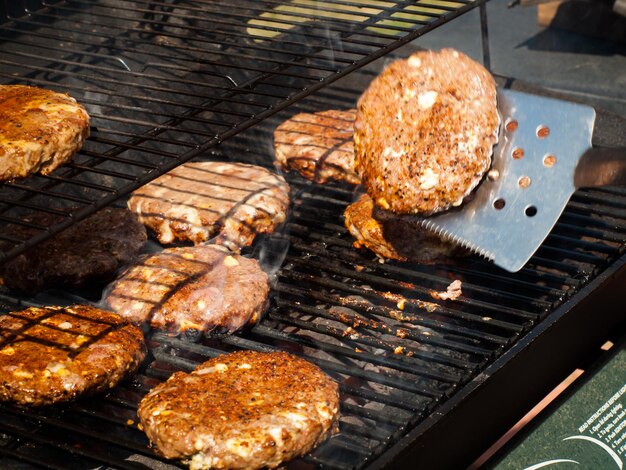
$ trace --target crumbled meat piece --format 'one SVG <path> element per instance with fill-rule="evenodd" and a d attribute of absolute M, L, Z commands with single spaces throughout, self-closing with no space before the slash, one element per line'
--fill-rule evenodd
<path fill-rule="evenodd" d="M 444 300 L 455 300 L 462 295 L 462 289 L 461 291 L 462 283 L 460 280 L 455 280 L 447 287 L 446 291 L 441 291 L 429 290 L 429 294 L 435 299 Z"/>
<path fill-rule="evenodd" d="M 353 236 L 357 239 L 356 244 L 368 248 L 380 258 L 428 264 L 447 261 L 453 257 L 466 256 L 467 251 L 421 228 L 414 219 L 409 216 L 398 216 L 375 208 L 372 199 L 365 193 L 355 202 L 347 207 L 344 213 L 345 225 Z"/>

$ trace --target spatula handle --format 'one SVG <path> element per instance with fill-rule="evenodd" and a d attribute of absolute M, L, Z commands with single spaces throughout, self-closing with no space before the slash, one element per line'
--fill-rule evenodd
<path fill-rule="evenodd" d="M 626 148 L 591 148 L 581 157 L 576 168 L 574 182 L 576 188 L 615 185 L 626 185 Z"/>

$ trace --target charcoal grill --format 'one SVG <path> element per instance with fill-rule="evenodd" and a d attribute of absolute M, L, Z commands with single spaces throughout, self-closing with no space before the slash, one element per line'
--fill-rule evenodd
<path fill-rule="evenodd" d="M 623 310 L 618 304 L 626 276 L 626 189 L 609 188 L 578 191 L 551 235 L 526 267 L 516 274 L 507 273 L 476 257 L 431 266 L 406 263 L 379 263 L 370 253 L 355 250 L 342 222 L 343 209 L 356 197 L 354 188 L 339 184 L 315 185 L 293 175 L 286 176 L 293 190 L 293 207 L 284 232 L 258 240 L 246 253 L 258 258 L 275 279 L 269 314 L 255 328 L 232 336 L 187 338 L 152 332 L 148 338 L 151 355 L 135 378 L 99 398 L 86 398 L 69 405 L 32 410 L 0 404 L 0 468 L 178 468 L 154 455 L 136 424 L 136 405 L 145 392 L 177 370 L 189 370 L 206 358 L 237 349 L 291 351 L 319 365 L 340 383 L 342 395 L 340 433 L 288 468 L 402 468 L 463 468 L 560 379 L 560 374 L 616 331 L 623 331 Z M 0 192 L 0 238 L 10 246 L 2 254 L 6 260 L 106 205 L 114 203 L 134 189 L 183 162 L 195 157 L 243 161 L 271 167 L 271 137 L 276 124 L 295 112 L 351 107 L 367 82 L 381 69 L 379 58 L 483 2 L 385 2 L 380 8 L 371 2 L 328 0 L 311 10 L 309 2 L 263 2 L 179 1 L 0 1 L 0 82 L 32 84 L 70 93 L 87 106 L 93 118 L 92 137 L 73 162 L 52 174 L 4 185 Z M 3 312 L 30 305 L 99 302 L 99 294 L 53 290 L 28 298 L 5 289 L 0 292 Z M 59 214 L 64 220 L 27 240 L 14 240 L 9 228 L 34 211 Z M 463 282 L 463 296 L 455 302 L 432 299 L 430 289 L 440 291 L 457 278 Z M 600 112 L 598 125 L 617 122 L 617 135 L 624 122 Z M 522 89 L 525 85 L 500 77 L 501 85 Z M 603 134 L 601 144 L 611 144 L 612 135 Z"/>

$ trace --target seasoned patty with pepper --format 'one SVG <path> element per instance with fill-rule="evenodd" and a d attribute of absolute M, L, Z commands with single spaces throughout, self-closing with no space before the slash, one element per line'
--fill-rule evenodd
<path fill-rule="evenodd" d="M 300 173 L 303 177 L 318 183 L 324 183 L 329 180 L 346 181 L 353 184 L 360 184 L 360 178 L 356 172 L 354 166 L 353 128 L 356 109 L 348 110 L 330 110 L 313 113 L 302 113 L 295 115 L 278 126 L 274 133 L 274 144 L 276 163 L 283 170 L 292 169 Z"/>
<path fill-rule="evenodd" d="M 129 209 L 138 214 L 140 221 L 155 232 L 160 243 L 169 244 L 177 240 L 190 241 L 197 244 L 215 237 L 214 243 L 223 245 L 234 251 L 251 244 L 258 233 L 271 233 L 285 221 L 289 203 L 289 186 L 282 177 L 258 166 L 240 163 L 210 162 L 192 162 L 178 167 L 135 191 L 128 202 Z"/>
<path fill-rule="evenodd" d="M 374 207 L 373 200 L 365 193 L 355 202 L 347 207 L 344 213 L 345 224 L 349 231 L 356 239 L 354 243 L 355 248 L 365 247 L 372 251 L 381 259 L 385 259 L 414 262 L 428 264 L 447 261 L 454 257 L 464 256 L 468 254 L 467 250 L 448 242 L 420 227 L 418 223 L 409 216 L 399 216 Z"/>
<path fill-rule="evenodd" d="M 73 156 L 81 147 L 89 135 L 89 117 L 84 108 L 68 95 L 35 87 L 19 85 L 0 85 L 0 181 L 8 181 L 28 176 L 37 172 L 48 174 L 61 165 L 71 160 Z"/>
<path fill-rule="evenodd" d="M 491 164 L 492 147 L 496 143 L 499 121 L 496 103 L 496 85 L 494 79 L 484 67 L 463 54 L 452 49 L 444 49 L 440 52 L 426 51 L 417 52 L 406 59 L 394 61 L 374 80 L 358 100 L 354 139 L 355 145 L 355 164 L 366 190 L 377 206 L 398 214 L 415 214 L 428 215 L 459 205 L 479 182 Z"/>
<path fill-rule="evenodd" d="M 141 330 L 115 314 L 86 305 L 77 305 L 70 307 L 32 307 L 25 310 L 0 315 L 0 400 L 13 402 L 25 405 L 43 405 L 72 400 L 80 395 L 96 393 L 116 386 L 122 379 L 135 372 L 146 355 L 146 348 Z"/>
<path fill-rule="evenodd" d="M 142 427 L 158 452 L 167 458 L 184 460 L 192 469 L 242 469 L 275 468 L 283 462 L 309 452 L 336 430 L 339 406 L 338 385 L 317 367 L 305 360 L 284 352 L 264 353 L 249 351 L 240 351 L 213 358 L 200 365 L 191 373 L 176 372 L 165 382 L 157 386 L 144 397 L 139 406 L 138 413 Z"/>
<path fill-rule="evenodd" d="M 147 239 L 146 229 L 129 210 L 122 208 L 106 208 L 75 224 L 52 238 L 41 243 L 0 266 L 0 275 L 4 283 L 10 287 L 33 293 L 49 287 L 68 287 L 77 288 L 110 281 L 120 269 L 135 259 L 143 247 Z M 53 214 L 38 213 L 24 218 L 23 221 L 46 227 L 59 221 Z M 36 228 L 15 225 L 10 231 L 13 236 L 26 240 L 40 232 Z"/>
<path fill-rule="evenodd" d="M 147 322 L 150 326 L 176 332 L 188 330 L 233 332 L 249 324 L 255 324 L 268 307 L 269 279 L 256 260 L 231 253 L 223 247 L 216 245 L 200 245 L 193 247 L 169 248 L 145 258 L 138 264 L 130 268 L 111 284 L 106 300 L 113 310 L 135 323 Z"/>

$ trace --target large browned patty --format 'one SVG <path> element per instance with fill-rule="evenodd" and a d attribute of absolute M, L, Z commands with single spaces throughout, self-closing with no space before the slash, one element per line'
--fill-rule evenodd
<path fill-rule="evenodd" d="M 302 113 L 295 115 L 278 126 L 274 133 L 274 144 L 276 163 L 283 170 L 292 169 L 298 172 L 304 177 L 318 183 L 324 183 L 329 180 L 345 181 L 355 184 L 360 184 L 360 179 L 354 167 L 353 125 L 356 114 L 355 108 L 348 110 L 330 110 L 313 113 Z"/>
<path fill-rule="evenodd" d="M 499 120 L 496 105 L 496 84 L 489 72 L 479 64 L 463 54 L 451 49 L 444 49 L 439 52 L 428 51 L 418 52 L 406 59 L 393 62 L 373 81 L 358 101 L 355 125 L 355 164 L 367 192 L 378 206 L 399 214 L 432 214 L 460 204 L 478 183 L 490 165 L 492 148 L 497 139 Z"/>
<path fill-rule="evenodd" d="M 467 251 L 428 232 L 420 227 L 416 221 L 410 216 L 398 216 L 374 207 L 373 200 L 365 193 L 355 202 L 347 207 L 344 214 L 344 222 L 349 231 L 356 239 L 354 244 L 357 248 L 363 246 L 375 253 L 381 259 L 385 259 L 416 262 L 426 264 L 448 261 L 453 257 L 466 256 Z"/>
<path fill-rule="evenodd" d="M 240 163 L 208 162 L 195 162 L 182 165 L 135 191 L 127 204 L 130 210 L 138 214 L 140 221 L 153 230 L 161 243 L 168 244 L 176 240 L 187 240 L 197 244 L 215 237 L 214 243 L 221 244 L 234 251 L 251 244 L 257 233 L 271 233 L 285 221 L 289 203 L 289 187 L 283 178 L 259 166 Z"/>
<path fill-rule="evenodd" d="M 199 331 L 225 330 L 233 332 L 247 325 L 256 323 L 268 306 L 269 284 L 268 275 L 263 271 L 256 260 L 231 253 L 224 248 L 216 245 L 200 245 L 193 247 L 182 247 L 166 249 L 148 257 L 138 264 L 130 268 L 111 285 L 105 301 L 120 315 L 136 323 L 147 322 L 152 326 L 177 332 L 191 329 Z"/>
<path fill-rule="evenodd" d="M 266 353 L 240 351 L 214 358 L 200 365 L 190 374 L 177 372 L 142 399 L 138 412 L 142 427 L 159 452 L 167 458 L 182 459 L 193 469 L 256 469 L 266 467 L 273 468 L 286 461 L 309 452 L 335 430 L 338 416 L 339 396 L 337 384 L 315 365 L 284 352 Z"/>
<path fill-rule="evenodd" d="M 72 159 L 73 155 L 80 149 L 89 135 L 89 117 L 84 108 L 68 95 L 34 87 L 18 85 L 0 85 L 0 181 L 6 181 L 25 177 L 37 172 L 48 174 L 56 168 Z"/>
<path fill-rule="evenodd" d="M 85 305 L 70 307 L 32 307 L 22 311 L 0 315 L 0 400 L 27 405 L 42 405 L 71 400 L 83 394 L 91 394 L 114 387 L 124 378 L 135 371 L 146 355 L 146 348 L 141 330 L 125 321 L 116 314 Z"/>
<path fill-rule="evenodd" d="M 148 239 L 145 228 L 129 210 L 121 208 L 106 208 L 77 223 L 54 237 L 39 244 L 0 266 L 0 275 L 6 285 L 29 292 L 34 292 L 50 287 L 82 287 L 109 281 L 113 278 L 118 270 L 135 259 Z M 40 213 L 35 215 L 23 218 L 25 222 L 35 223 L 44 227 L 58 221 L 53 215 Z M 29 226 L 15 226 L 12 230 L 12 235 L 25 240 L 39 232 Z"/>

